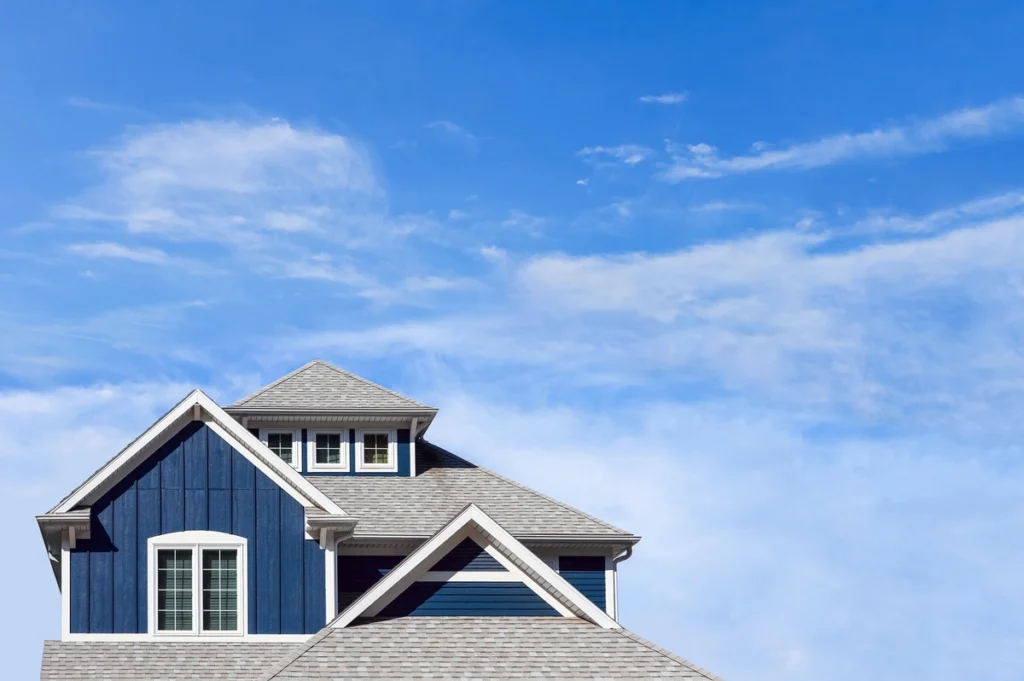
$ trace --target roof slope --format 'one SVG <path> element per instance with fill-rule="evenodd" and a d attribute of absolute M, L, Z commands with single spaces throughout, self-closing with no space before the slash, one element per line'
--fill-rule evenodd
<path fill-rule="evenodd" d="M 694 679 L 713 681 L 717 678 L 688 662 L 626 631 L 604 629 L 583 620 L 559 617 L 414 617 L 372 621 L 345 628 L 322 631 L 298 652 L 290 654 L 259 680 L 323 681 L 327 679 L 371 680 L 384 679 L 507 679 L 538 678 L 576 680 L 589 679 Z"/>
<path fill-rule="evenodd" d="M 291 643 L 219 642 L 181 643 L 141 641 L 137 642 L 75 642 L 45 641 L 40 681 L 80 680 L 85 681 L 181 681 L 187 679 L 230 679 L 234 681 L 248 681 L 255 680 L 291 651 L 300 649 L 305 644 Z"/>
<path fill-rule="evenodd" d="M 632 534 L 458 457 L 424 440 L 417 445 L 417 475 L 413 477 L 327 476 L 308 476 L 309 480 L 349 515 L 359 518 L 354 537 L 374 537 L 389 536 L 428 537 L 433 535 L 468 504 L 473 502 L 516 537 L 556 535 L 618 537 L 624 539 L 636 538 Z"/>
<path fill-rule="evenodd" d="M 310 412 L 393 411 L 424 411 L 432 408 L 342 369 L 322 360 L 314 360 L 229 406 L 227 410 L 242 411 L 306 411 Z"/>

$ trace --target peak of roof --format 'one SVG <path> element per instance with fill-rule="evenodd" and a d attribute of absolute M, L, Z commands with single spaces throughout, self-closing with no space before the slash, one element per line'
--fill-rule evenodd
<path fill-rule="evenodd" d="M 229 406 L 227 410 L 266 412 L 282 411 L 287 412 L 305 411 L 314 412 L 352 412 L 356 411 L 413 412 L 435 411 L 437 410 L 322 360 L 316 359 L 263 387 L 253 393 Z"/>

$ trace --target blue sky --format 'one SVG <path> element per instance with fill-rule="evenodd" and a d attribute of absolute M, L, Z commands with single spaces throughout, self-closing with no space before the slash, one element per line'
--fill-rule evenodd
<path fill-rule="evenodd" d="M 0 10 L 0 344 L 0 502 L 17 556 L 0 574 L 20 589 L 5 602 L 22 616 L 0 625 L 14 679 L 36 674 L 43 638 L 59 636 L 59 600 L 33 520 L 197 384 L 225 403 L 318 356 L 442 408 L 432 440 L 646 537 L 620 575 L 625 625 L 730 680 L 1017 679 L 1024 673 L 1024 467 L 1021 463 L 1024 403 L 1024 70 L 1020 3 L 504 3 L 454 1 L 419 3 L 174 3 L 21 3 Z"/>

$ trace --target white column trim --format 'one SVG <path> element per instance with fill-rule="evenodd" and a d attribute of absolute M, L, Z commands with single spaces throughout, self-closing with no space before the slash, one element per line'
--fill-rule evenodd
<path fill-rule="evenodd" d="M 71 584 L 70 543 L 66 533 L 62 531 L 61 560 L 61 621 L 62 641 L 69 641 L 71 616 L 70 610 L 71 594 Z"/>
<path fill-rule="evenodd" d="M 328 532 L 327 543 L 325 550 L 325 602 L 326 622 L 329 623 L 337 616 L 337 563 L 336 559 L 337 545 L 335 541 L 333 532 Z"/>
<path fill-rule="evenodd" d="M 605 568 L 606 608 L 608 613 L 613 619 L 618 620 L 617 594 L 617 570 L 612 555 L 605 556 Z"/>
<path fill-rule="evenodd" d="M 410 477 L 416 477 L 416 433 L 418 426 L 418 418 L 413 417 L 411 421 L 410 434 Z"/>

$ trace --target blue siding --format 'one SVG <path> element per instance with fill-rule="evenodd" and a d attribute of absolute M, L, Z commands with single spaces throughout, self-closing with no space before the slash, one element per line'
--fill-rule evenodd
<path fill-rule="evenodd" d="M 355 429 L 349 429 L 349 470 L 325 472 L 321 471 L 313 472 L 308 471 L 305 455 L 307 446 L 305 430 L 303 433 L 303 448 L 304 456 L 302 466 L 303 476 L 390 476 L 409 477 L 411 469 L 410 429 L 397 429 L 397 472 L 356 472 L 356 447 L 355 443 L 356 433 Z"/>
<path fill-rule="evenodd" d="M 315 541 L 305 539 L 303 507 L 202 423 L 192 422 L 93 506 L 91 537 L 71 552 L 71 631 L 75 633 L 144 633 L 148 627 L 147 539 L 173 531 L 213 529 L 248 538 L 249 633 L 314 633 L 325 625 L 325 576 L 324 553 Z"/>
<path fill-rule="evenodd" d="M 606 589 L 605 558 L 601 556 L 561 556 L 559 560 L 559 572 L 562 577 L 601 609 L 606 610 Z"/>
<path fill-rule="evenodd" d="M 353 556 L 339 555 L 337 559 L 337 590 L 338 612 L 340 612 L 374 584 L 384 575 L 404 559 L 404 556 Z"/>
<path fill-rule="evenodd" d="M 506 568 L 502 565 L 471 538 L 467 538 L 436 563 L 429 569 L 433 571 L 480 571 L 507 572 Z"/>
<path fill-rule="evenodd" d="M 517 582 L 418 582 L 413 584 L 382 610 L 381 617 L 420 616 L 554 616 L 558 614 L 555 610 L 525 584 Z"/>

